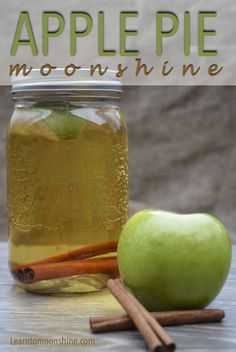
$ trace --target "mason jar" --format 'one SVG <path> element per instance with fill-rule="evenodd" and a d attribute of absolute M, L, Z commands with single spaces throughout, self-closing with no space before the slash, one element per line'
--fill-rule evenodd
<path fill-rule="evenodd" d="M 95 291 L 104 287 L 108 279 L 119 275 L 116 255 L 117 241 L 123 226 L 127 219 L 128 193 L 127 136 L 125 123 L 119 105 L 121 93 L 121 84 L 113 71 L 109 71 L 102 77 L 97 74 L 91 78 L 89 69 L 80 69 L 76 76 L 70 77 L 66 76 L 63 69 L 57 69 L 46 77 L 42 77 L 39 70 L 34 70 L 27 76 L 19 75 L 12 80 L 12 92 L 15 103 L 15 110 L 9 125 L 7 144 L 8 217 L 9 225 L 9 266 L 12 274 L 18 285 L 29 291 L 45 293 L 69 293 Z"/>

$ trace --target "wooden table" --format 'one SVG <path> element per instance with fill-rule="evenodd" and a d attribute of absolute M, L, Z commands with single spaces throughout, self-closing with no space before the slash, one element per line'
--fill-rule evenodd
<path fill-rule="evenodd" d="M 146 351 L 146 346 L 137 331 L 122 332 L 98 334 L 94 335 L 89 332 L 88 316 L 96 316 L 123 313 L 122 309 L 112 296 L 105 290 L 99 293 L 64 296 L 45 296 L 28 293 L 16 287 L 8 271 L 7 264 L 7 243 L 0 243 L 0 352 L 17 351 L 68 351 Z M 222 323 L 181 326 L 167 328 L 168 332 L 174 339 L 178 347 L 177 351 L 202 352 L 218 351 L 227 352 L 236 352 L 236 248 L 233 249 L 233 261 L 230 275 L 224 288 L 218 297 L 209 307 L 214 308 L 223 308 L 226 313 L 226 318 Z M 74 343 L 77 338 L 79 343 L 84 343 L 79 345 L 68 344 L 60 345 L 50 345 L 53 339 L 60 339 L 62 336 L 67 343 L 72 338 Z M 31 339 L 30 342 L 35 343 L 37 338 L 42 340 L 49 345 L 18 345 L 23 339 Z M 13 344 L 14 339 L 18 339 L 17 344 Z"/>

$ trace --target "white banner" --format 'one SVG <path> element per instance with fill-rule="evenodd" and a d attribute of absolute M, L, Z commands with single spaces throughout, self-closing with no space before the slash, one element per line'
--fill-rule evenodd
<path fill-rule="evenodd" d="M 15 65 L 25 65 L 26 73 L 32 68 L 41 68 L 44 73 L 50 68 L 54 67 L 71 68 L 78 74 L 78 67 L 89 68 L 93 65 L 100 64 L 102 68 L 115 69 L 126 85 L 236 85 L 236 66 L 234 62 L 236 57 L 236 28 L 235 24 L 236 4 L 235 0 L 215 1 L 173 0 L 169 1 L 143 0 L 67 0 L 43 0 L 39 1 L 23 0 L 1 0 L 0 10 L 0 84 L 5 85 L 9 84 L 11 74 L 15 74 Z"/>

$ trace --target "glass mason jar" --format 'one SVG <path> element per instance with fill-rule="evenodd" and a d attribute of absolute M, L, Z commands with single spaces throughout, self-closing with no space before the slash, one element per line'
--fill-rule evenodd
<path fill-rule="evenodd" d="M 125 124 L 119 105 L 121 86 L 113 71 L 108 71 L 105 76 L 90 77 L 89 70 L 80 70 L 77 79 L 65 76 L 63 70 L 58 69 L 46 77 L 41 77 L 39 70 L 33 70 L 29 76 L 24 77 L 20 75 L 14 78 L 12 84 L 12 91 L 15 104 L 15 110 L 9 125 L 7 146 L 8 162 L 7 172 L 8 184 L 9 252 L 9 264 L 11 272 L 17 283 L 28 291 L 47 293 L 69 293 L 93 291 L 103 288 L 109 278 L 118 276 L 116 253 L 117 242 L 122 228 L 127 219 L 128 192 L 127 187 L 128 180 L 127 159 L 127 137 Z"/>

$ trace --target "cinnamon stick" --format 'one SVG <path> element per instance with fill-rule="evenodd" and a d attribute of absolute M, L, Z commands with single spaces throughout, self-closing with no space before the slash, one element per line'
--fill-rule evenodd
<path fill-rule="evenodd" d="M 154 312 L 151 313 L 152 316 L 159 321 L 162 326 L 172 326 L 186 324 L 207 323 L 220 322 L 225 316 L 224 311 L 219 309 L 205 309 L 203 310 L 196 310 L 176 311 Z M 119 315 L 121 316 L 94 317 L 90 318 L 90 328 L 93 333 L 99 333 L 111 331 L 117 331 L 135 329 L 135 325 L 134 324 L 128 315 Z"/>
<path fill-rule="evenodd" d="M 117 248 L 117 240 L 112 240 L 114 241 L 102 242 L 83 247 L 60 255 L 54 256 L 49 257 L 39 261 L 23 264 L 17 265 L 13 267 L 12 272 L 13 276 L 20 281 L 26 283 L 31 282 L 38 281 L 41 274 L 49 279 L 60 277 L 63 273 L 63 268 L 66 273 L 72 272 L 72 273 L 78 269 L 78 273 L 82 273 L 82 266 L 77 267 L 76 265 L 65 265 L 66 262 L 74 262 L 79 260 L 83 260 L 112 252 L 116 252 Z M 64 263 L 58 266 L 60 272 L 56 273 L 56 266 L 45 266 L 41 267 L 41 265 L 50 264 L 54 264 L 57 263 Z M 111 267 L 112 277 L 116 277 L 118 272 L 118 268 L 114 272 L 113 267 Z M 93 269 L 97 271 L 96 263 Z M 92 270 L 92 265 L 90 265 L 88 270 Z M 48 267 L 49 272 L 47 276 L 46 272 Z M 34 271 L 38 272 L 39 271 L 38 275 L 35 275 Z M 66 276 L 70 276 L 67 273 Z M 54 274 L 54 277 L 50 276 Z"/>
<path fill-rule="evenodd" d="M 127 290 L 121 282 L 120 279 L 116 279 L 115 281 L 120 289 L 127 295 L 127 298 L 133 302 L 141 312 L 146 320 L 157 335 L 161 340 L 165 346 L 167 346 L 169 350 L 173 350 L 175 349 L 175 345 L 172 339 L 166 332 L 160 324 L 146 309 L 131 293 Z"/>
<path fill-rule="evenodd" d="M 117 242 L 118 241 L 114 240 L 113 241 L 101 242 L 86 246 L 80 248 L 60 255 L 54 256 L 49 257 L 39 261 L 28 263 L 24 265 L 23 264 L 20 266 L 29 266 L 39 264 L 52 263 L 68 261 L 76 260 L 80 260 L 93 257 L 104 254 L 110 253 L 112 252 L 116 252 L 117 248 Z"/>
<path fill-rule="evenodd" d="M 68 261 L 56 263 L 32 264 L 34 265 L 19 268 L 18 271 L 14 271 L 13 273 L 21 282 L 26 284 L 31 283 L 42 280 L 48 280 L 57 278 L 66 277 L 82 274 L 89 274 L 102 273 L 110 275 L 112 277 L 117 277 L 119 274 L 117 262 L 117 257 L 106 257 L 102 258 L 91 259 L 76 261 Z"/>
<path fill-rule="evenodd" d="M 139 310 L 134 302 L 128 298 L 126 294 L 120 288 L 114 280 L 110 279 L 107 283 L 107 286 L 110 291 L 119 302 L 126 311 L 134 323 L 146 342 L 151 352 L 152 351 L 164 351 L 165 349 L 161 341 L 150 326 L 146 320 L 143 316 L 142 312 Z"/>

